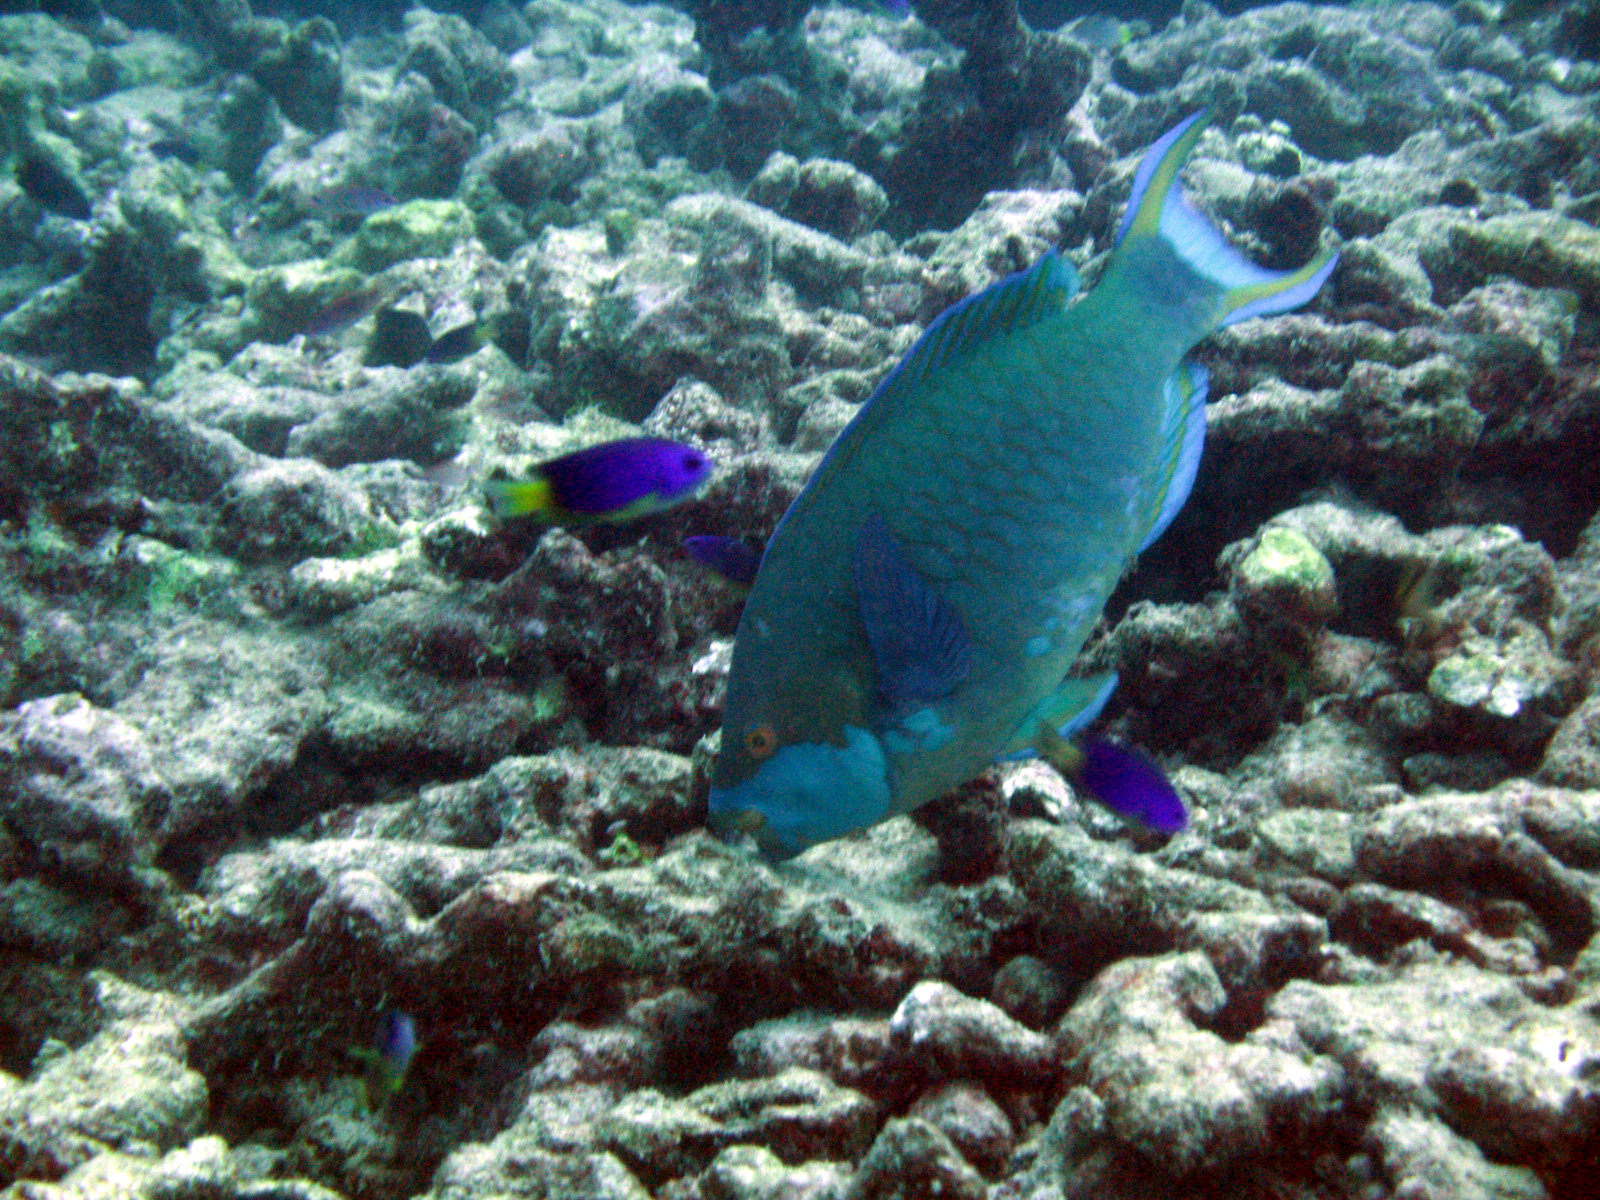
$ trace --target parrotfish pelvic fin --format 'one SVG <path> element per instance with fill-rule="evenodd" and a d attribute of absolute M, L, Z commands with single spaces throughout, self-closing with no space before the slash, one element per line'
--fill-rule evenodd
<path fill-rule="evenodd" d="M 1167 446 L 1164 452 L 1165 482 L 1159 494 L 1160 505 L 1139 548 L 1141 553 L 1158 539 L 1184 505 L 1193 487 L 1202 453 L 1206 428 L 1206 400 L 1209 378 L 1204 366 L 1186 360 L 1167 381 L 1164 389 L 1168 410 Z"/>
<path fill-rule="evenodd" d="M 1061 740 L 1071 738 L 1099 717 L 1118 683 L 1118 675 L 1115 671 L 1093 676 L 1067 678 L 1034 707 L 1023 719 L 1012 738 L 996 757 L 996 761 L 1016 761 L 1036 756 L 1039 749 L 1039 731 L 1041 726 L 1054 731 Z"/>
<path fill-rule="evenodd" d="M 1132 194 L 1118 234 L 1119 245 L 1131 238 L 1159 237 L 1188 267 L 1220 290 L 1218 325 L 1225 326 L 1252 317 L 1287 311 L 1310 301 L 1332 272 L 1337 262 L 1337 252 L 1318 256 L 1296 271 L 1276 272 L 1251 263 L 1230 244 L 1209 220 L 1185 201 L 1178 179 L 1180 169 L 1208 124 L 1209 110 L 1203 109 L 1187 118 L 1151 146 L 1136 172 Z"/>

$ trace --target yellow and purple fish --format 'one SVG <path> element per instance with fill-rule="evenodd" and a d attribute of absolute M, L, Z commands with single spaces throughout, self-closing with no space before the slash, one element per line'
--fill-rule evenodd
<path fill-rule="evenodd" d="M 363 1085 L 366 1103 L 370 1112 L 381 1112 L 404 1087 L 410 1066 L 420 1046 L 414 1020 L 407 1012 L 389 1008 L 381 1017 L 371 1045 L 352 1049 L 350 1055 L 363 1065 Z"/>
<path fill-rule="evenodd" d="M 1067 675 L 1112 590 L 1134 559 L 1173 519 L 1192 487 L 1204 438 L 1206 377 L 1185 354 L 1223 324 L 1298 307 L 1314 296 L 1335 267 L 1333 254 L 1281 274 L 1247 262 L 1181 195 L 1178 172 L 1205 128 L 1199 112 L 1159 139 L 1138 167 L 1117 247 L 1096 289 L 1076 304 L 1077 275 L 1056 253 L 946 310 L 922 335 L 833 444 L 768 545 L 738 629 L 709 804 L 711 824 L 725 835 L 750 834 L 776 860 L 921 806 L 1001 760 L 1036 754 L 1040 725 L 1071 738 L 1100 711 L 1116 682 L 1114 674 L 1081 679 Z M 1110 797 L 1113 806 L 1138 817 L 1149 797 Z"/>
<path fill-rule="evenodd" d="M 568 525 L 629 520 L 663 510 L 692 497 L 709 478 L 713 466 L 708 455 L 692 446 L 662 438 L 630 438 L 603 443 L 542 462 L 534 467 L 528 480 L 491 480 L 484 491 L 491 511 L 499 518 L 532 517 L 552 523 Z"/>
<path fill-rule="evenodd" d="M 1046 721 L 1039 725 L 1033 745 L 1040 757 L 1089 795 L 1123 817 L 1131 818 L 1160 833 L 1175 835 L 1186 827 L 1189 815 L 1183 801 L 1157 765 L 1141 752 L 1090 735 L 1068 740 Z"/>

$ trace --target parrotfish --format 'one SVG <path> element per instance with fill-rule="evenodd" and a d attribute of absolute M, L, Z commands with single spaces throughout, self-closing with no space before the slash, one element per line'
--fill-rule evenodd
<path fill-rule="evenodd" d="M 774 860 L 917 808 L 1001 760 L 1035 754 L 1041 724 L 1069 739 L 1098 714 L 1116 683 L 1115 673 L 1081 678 L 1068 673 L 1120 577 L 1173 519 L 1192 488 L 1204 439 L 1206 374 L 1184 356 L 1221 325 L 1297 307 L 1312 299 L 1336 266 L 1332 253 L 1286 273 L 1249 263 L 1181 194 L 1179 170 L 1204 131 L 1204 112 L 1189 117 L 1154 144 L 1137 169 L 1117 245 L 1095 290 L 1076 302 L 1077 275 L 1057 252 L 953 306 L 931 324 L 837 438 L 772 535 L 738 627 L 709 802 L 710 823 L 726 837 L 749 835 Z"/>
<path fill-rule="evenodd" d="M 708 456 L 695 447 L 662 438 L 630 438 L 603 443 L 542 462 L 533 468 L 530 478 L 522 480 L 492 480 L 486 485 L 485 495 L 491 511 L 500 518 L 532 516 L 554 524 L 579 524 L 628 520 L 663 510 L 692 497 L 709 477 L 713 466 Z"/>

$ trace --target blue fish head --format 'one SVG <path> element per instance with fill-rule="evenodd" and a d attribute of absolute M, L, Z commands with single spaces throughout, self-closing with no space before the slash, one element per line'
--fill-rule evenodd
<path fill-rule="evenodd" d="M 821 742 L 795 742 L 765 753 L 758 734 L 753 744 L 760 763 L 740 782 L 713 784 L 709 800 L 709 824 L 718 835 L 729 840 L 751 835 L 768 861 L 785 860 L 815 844 L 870 826 L 890 815 L 889 763 L 877 738 L 862 727 L 850 725 L 843 728 L 844 745 Z M 748 749 L 738 758 L 750 759 Z"/>

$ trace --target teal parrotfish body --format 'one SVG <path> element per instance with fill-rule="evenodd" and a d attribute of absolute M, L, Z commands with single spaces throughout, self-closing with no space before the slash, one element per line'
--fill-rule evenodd
<path fill-rule="evenodd" d="M 1034 754 L 1042 724 L 1069 737 L 1099 713 L 1116 677 L 1070 678 L 1069 670 L 1123 572 L 1172 520 L 1192 487 L 1204 437 L 1206 375 L 1184 355 L 1213 330 L 1244 318 L 1296 308 L 1313 297 L 1336 265 L 1332 254 L 1286 273 L 1248 263 L 1180 194 L 1178 171 L 1205 128 L 1198 112 L 1156 141 L 1140 164 L 1116 249 L 1097 288 L 1076 303 L 1076 272 L 1055 253 L 948 309 L 930 326 L 839 436 L 772 536 L 738 628 L 708 809 L 713 827 L 725 835 L 752 834 L 768 858 L 779 859 L 922 805 L 1002 759 Z"/>

